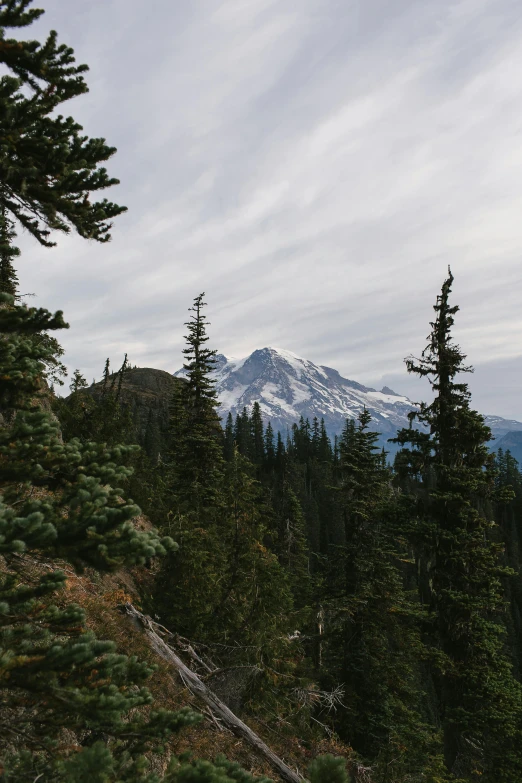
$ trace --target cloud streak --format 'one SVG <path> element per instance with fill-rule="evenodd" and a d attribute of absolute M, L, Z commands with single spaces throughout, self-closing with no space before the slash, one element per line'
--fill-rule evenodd
<path fill-rule="evenodd" d="M 123 182 L 109 197 L 130 207 L 115 225 L 110 246 L 95 246 L 71 236 L 50 252 L 23 238 L 22 290 L 35 291 L 44 305 L 63 308 L 73 325 L 64 339 L 69 366 L 83 368 L 88 376 L 99 375 L 106 355 L 116 358 L 128 350 L 131 362 L 173 370 L 179 365 L 186 310 L 195 294 L 206 290 L 213 344 L 226 354 L 241 355 L 263 345 L 278 344 L 367 384 L 382 376 L 398 378 L 407 394 L 409 381 L 402 376 L 402 357 L 422 350 L 433 303 L 449 263 L 455 275 L 455 300 L 461 305 L 456 336 L 476 367 L 502 361 L 522 383 L 521 343 L 522 151 L 522 18 L 514 0 L 446 0 L 344 3 L 337 0 L 226 0 L 196 0 L 189 4 L 154 3 L 145 19 L 138 0 L 114 0 L 86 6 L 78 0 L 49 0 L 38 29 L 54 28 L 90 67 L 90 94 L 71 103 L 70 110 L 90 135 L 102 135 L 119 149 L 108 169 Z M 522 406 L 513 391 L 494 387 L 490 373 L 474 377 L 476 400 L 499 401 L 492 413 L 522 417 Z"/>

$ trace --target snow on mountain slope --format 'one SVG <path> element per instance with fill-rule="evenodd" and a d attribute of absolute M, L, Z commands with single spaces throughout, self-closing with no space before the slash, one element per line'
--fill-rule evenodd
<path fill-rule="evenodd" d="M 373 429 L 381 433 L 380 441 L 390 451 L 396 450 L 386 440 L 394 436 L 398 428 L 408 426 L 408 414 L 415 406 L 410 400 L 386 387 L 378 391 L 343 377 L 335 369 L 317 365 L 285 349 L 266 347 L 255 351 L 245 358 L 238 359 L 218 354 L 215 378 L 223 423 L 229 411 L 234 417 L 246 407 L 250 410 L 254 402 L 259 402 L 265 422 L 271 421 L 274 430 L 284 433 L 302 416 L 311 420 L 324 418 L 327 430 L 331 436 L 340 432 L 347 418 L 355 418 L 365 406 L 373 417 Z M 497 440 L 510 431 L 522 431 L 522 422 L 509 421 L 497 416 L 487 416 L 486 421 Z M 174 375 L 183 376 L 184 371 L 180 370 Z M 494 440 L 490 447 L 497 447 Z"/>
<path fill-rule="evenodd" d="M 412 404 L 406 397 L 396 394 L 387 388 L 377 391 L 345 378 L 332 368 L 317 365 L 285 349 L 267 347 L 255 351 L 243 359 L 228 358 L 218 354 L 218 364 L 215 376 L 218 395 L 221 405 L 220 414 L 224 418 L 230 411 L 234 417 L 246 406 L 249 410 L 255 401 L 259 402 L 265 421 L 270 421 L 275 430 L 285 431 L 302 416 L 311 420 L 315 417 L 324 419 L 327 430 L 332 434 L 340 432 L 346 418 L 355 418 L 364 407 L 370 410 L 377 430 L 390 437 L 400 426 L 407 426 L 407 414 L 412 408 Z M 175 375 L 184 375 L 182 370 Z"/>

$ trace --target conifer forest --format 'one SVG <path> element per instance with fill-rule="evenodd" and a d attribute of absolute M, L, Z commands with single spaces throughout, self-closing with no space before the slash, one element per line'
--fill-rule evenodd
<path fill-rule="evenodd" d="M 77 122 L 60 114 L 62 103 L 87 91 L 86 70 L 53 31 L 43 43 L 30 39 L 30 25 L 44 13 L 27 0 L 0 0 L 0 513 L 0 781 L 38 783 L 268 783 L 272 781 L 334 783 L 522 783 L 522 473 L 511 452 L 490 449 L 491 432 L 473 405 L 467 382 L 466 355 L 452 334 L 459 309 L 453 297 L 451 269 L 433 294 L 433 314 L 426 313 L 426 329 L 405 346 L 408 373 L 430 380 L 433 396 L 410 413 L 410 426 L 397 432 L 394 460 L 376 444 L 378 434 L 367 410 L 347 420 L 341 434 L 332 438 L 320 418 L 297 420 L 289 432 L 276 431 L 257 403 L 237 416 L 221 417 L 213 376 L 216 362 L 205 294 L 197 294 L 178 319 L 185 336 L 184 377 L 172 379 L 161 449 L 126 400 L 125 386 L 134 371 L 128 359 L 113 373 L 108 359 L 100 382 L 90 385 L 79 368 L 69 380 L 69 391 L 56 393 L 65 373 L 60 335 L 75 315 L 33 306 L 19 293 L 17 236 L 25 229 L 36 243 L 52 248 L 61 234 L 72 232 L 96 242 L 107 242 L 126 208 L 96 195 L 117 183 L 103 166 L 117 152 L 101 138 L 87 138 Z"/>

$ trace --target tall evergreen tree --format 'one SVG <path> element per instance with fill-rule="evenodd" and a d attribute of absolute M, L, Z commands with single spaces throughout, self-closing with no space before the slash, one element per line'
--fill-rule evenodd
<path fill-rule="evenodd" d="M 77 606 L 53 606 L 53 594 L 65 584 L 65 575 L 53 567 L 47 576 L 24 581 L 19 561 L 13 569 L 13 557 L 24 552 L 53 559 L 67 558 L 79 568 L 88 565 L 102 571 L 142 562 L 163 552 L 168 543 L 153 531 L 142 533 L 130 523 L 138 509 L 116 485 L 129 475 L 122 463 L 134 450 L 62 439 L 57 423 L 37 402 L 59 357 L 48 331 L 65 326 L 60 312 L 53 317 L 44 310 L 17 306 L 12 296 L 17 278 L 13 268 L 3 264 L 0 297 L 0 404 L 4 425 L 0 433 L 0 548 L 3 558 L 0 579 L 0 693 L 1 777 L 7 781 L 29 780 L 105 783 L 170 780 L 197 783 L 254 783 L 254 778 L 236 765 L 222 760 L 217 763 L 173 761 L 164 776 L 150 773 L 143 752 L 159 748 L 170 733 L 197 720 L 189 710 L 148 712 L 150 697 L 142 685 L 151 669 L 132 658 L 116 655 L 113 643 L 99 641 L 86 629 L 85 618 Z M 87 91 L 82 75 L 88 66 L 75 66 L 72 49 L 57 45 L 54 30 L 42 47 L 38 42 L 6 39 L 5 28 L 26 27 L 44 12 L 28 9 L 32 0 L 0 0 L 0 62 L 17 76 L 0 78 L 0 205 L 3 215 L 10 215 L 44 245 L 51 246 L 50 232 L 75 230 L 82 236 L 102 242 L 109 241 L 110 219 L 126 209 L 105 200 L 90 204 L 90 193 L 117 183 L 98 165 L 114 153 L 102 140 L 79 136 L 82 126 L 53 113 L 63 101 Z M 342 762 L 327 758 L 315 764 L 311 772 L 312 782 L 346 781 Z M 14 259 L 10 231 L 3 222 L 3 258 Z M 74 754 L 63 740 L 63 729 L 74 733 Z"/>
<path fill-rule="evenodd" d="M 180 551 L 165 559 L 158 581 L 156 604 L 166 623 L 170 623 L 181 633 L 202 639 L 211 638 L 215 627 L 214 613 L 220 602 L 220 585 L 227 566 L 227 554 L 223 520 L 225 469 L 223 450 L 223 435 L 217 411 L 218 407 L 212 374 L 216 352 L 205 347 L 209 338 L 206 331 L 208 323 L 202 311 L 205 305 L 202 294 L 195 298 L 193 307 L 188 310 L 193 314 L 188 322 L 187 345 L 185 349 L 185 379 L 174 392 L 170 410 L 170 449 L 162 467 L 166 485 L 165 502 L 169 507 L 167 532 L 180 544 Z"/>
<path fill-rule="evenodd" d="M 317 457 L 319 449 L 320 439 L 320 427 L 318 418 L 315 415 L 312 422 L 311 435 L 311 454 L 315 457 Z"/>
<path fill-rule="evenodd" d="M 254 451 L 252 423 L 247 407 L 244 406 L 237 423 L 237 443 L 240 454 L 252 460 Z"/>
<path fill-rule="evenodd" d="M 285 456 L 286 454 L 285 447 L 282 436 L 280 431 L 278 431 L 277 435 L 275 459 L 276 467 L 279 473 L 283 471 L 285 464 Z"/>
<path fill-rule="evenodd" d="M 215 367 L 216 351 L 206 347 L 209 338 L 206 331 L 208 322 L 203 312 L 205 305 L 203 292 L 194 299 L 194 304 L 189 310 L 192 314 L 186 325 L 188 332 L 186 336 L 187 346 L 183 351 L 184 357 L 185 382 L 180 389 L 179 405 L 183 410 L 176 413 L 178 420 L 173 420 L 173 436 L 170 456 L 173 473 L 173 488 L 181 511 L 192 510 L 196 515 L 205 509 L 214 507 L 218 504 L 223 480 L 224 462 L 222 452 L 222 434 L 218 412 L 219 404 L 212 375 Z"/>
<path fill-rule="evenodd" d="M 88 384 L 85 378 L 77 368 L 73 373 L 73 377 L 69 387 L 71 392 L 74 393 L 88 386 Z"/>
<path fill-rule="evenodd" d="M 227 630 L 228 640 L 237 645 L 257 645 L 262 660 L 273 646 L 282 633 L 289 630 L 289 619 L 292 609 L 289 576 L 279 564 L 276 556 L 263 545 L 265 533 L 261 486 L 255 478 L 252 464 L 240 454 L 236 446 L 232 462 L 228 464 L 225 479 L 225 501 L 222 530 L 227 552 L 226 565 L 221 575 L 221 595 L 219 607 L 215 610 L 218 626 Z"/>
<path fill-rule="evenodd" d="M 468 385 L 456 379 L 460 373 L 470 371 L 465 365 L 465 356 L 452 339 L 452 329 L 458 308 L 449 303 L 453 277 L 450 271 L 434 307 L 436 315 L 428 341 L 420 359 L 409 358 L 406 362 L 408 371 L 429 379 L 434 395 L 433 402 L 421 404 L 414 417 L 430 431 L 420 432 L 410 428 L 400 432 L 396 441 L 405 446 L 399 463 L 401 471 L 416 479 L 419 521 L 414 536 L 420 572 L 426 576 L 421 585 L 421 594 L 430 614 L 428 632 L 432 653 L 432 666 L 444 735 L 444 753 L 447 769 L 468 780 L 480 773 L 482 781 L 522 781 L 522 760 L 519 753 L 521 708 L 520 688 L 514 679 L 504 646 L 502 577 L 506 572 L 500 561 L 501 545 L 495 542 L 495 525 L 487 514 L 488 504 L 494 496 L 493 456 L 488 453 L 487 444 L 492 436 L 482 417 L 471 409 Z"/>

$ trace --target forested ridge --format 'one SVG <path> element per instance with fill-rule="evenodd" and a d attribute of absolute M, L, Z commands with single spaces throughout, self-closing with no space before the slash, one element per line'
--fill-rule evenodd
<path fill-rule="evenodd" d="M 138 446 L 133 410 L 123 393 L 133 357 L 113 373 L 107 359 L 101 383 L 90 386 L 79 369 L 73 374 L 68 397 L 54 394 L 65 373 L 58 333 L 67 326 L 62 313 L 28 306 L 18 291 L 16 232 L 21 225 L 40 243 L 52 247 L 52 233 L 73 231 L 94 241 L 107 242 L 114 218 L 126 209 L 106 200 L 91 203 L 91 194 L 116 183 L 100 165 L 116 152 L 101 139 L 88 139 L 74 120 L 53 113 L 62 102 L 88 89 L 70 48 L 58 45 L 54 31 L 45 43 L 7 38 L 6 31 L 29 26 L 43 11 L 30 9 L 31 0 L 0 0 L 0 61 L 11 73 L 0 80 L 0 781 L 244 783 L 307 779 L 313 783 L 515 783 L 522 780 L 522 582 L 521 577 L 522 473 L 509 451 L 490 452 L 491 432 L 472 405 L 464 354 L 452 335 L 458 308 L 452 299 L 452 272 L 443 280 L 423 353 L 407 360 L 407 370 L 430 381 L 434 397 L 410 414 L 410 427 L 397 432 L 398 452 L 391 466 L 366 409 L 332 441 L 322 420 L 301 420 L 287 433 L 275 432 L 257 405 L 221 422 L 213 375 L 216 360 L 203 293 L 195 297 L 185 324 L 184 379 L 173 382 L 168 421 L 160 452 L 145 431 Z M 405 351 L 422 348 L 422 334 Z"/>

